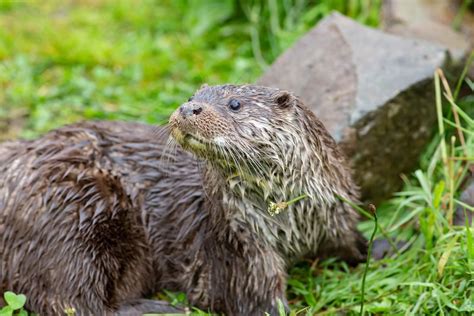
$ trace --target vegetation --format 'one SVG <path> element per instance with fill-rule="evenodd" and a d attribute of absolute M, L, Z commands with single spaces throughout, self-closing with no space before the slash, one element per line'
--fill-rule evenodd
<path fill-rule="evenodd" d="M 339 10 L 370 24 L 377 24 L 379 0 L 363 5 L 356 1 L 337 0 L 315 1 L 302 0 L 268 1 L 207 0 L 203 1 L 182 0 L 140 1 L 85 0 L 72 3 L 57 0 L 28 2 L 7 0 L 0 3 L 0 140 L 17 136 L 32 137 L 52 128 L 81 119 L 114 119 L 137 120 L 151 123 L 166 122 L 169 114 L 204 82 L 211 84 L 226 82 L 253 82 L 262 72 L 262 67 L 271 61 L 305 31 L 332 10 Z"/>
<path fill-rule="evenodd" d="M 0 1 L 0 138 L 32 137 L 52 128 L 81 119 L 112 119 L 135 120 L 156 124 L 166 122 L 168 115 L 202 83 L 253 82 L 271 62 L 309 28 L 332 10 L 337 10 L 369 25 L 377 25 L 380 1 L 344 0 L 253 0 L 249 1 L 223 0 L 188 1 L 184 0 L 142 1 L 138 4 L 134 1 L 84 0 L 72 2 L 55 1 L 41 2 Z M 375 238 L 381 238 L 385 234 L 397 239 L 408 241 L 408 250 L 398 252 L 380 261 L 372 261 L 368 267 L 365 282 L 365 312 L 372 314 L 408 315 L 429 314 L 474 314 L 474 246 L 472 226 L 452 226 L 453 211 L 460 205 L 473 212 L 473 208 L 459 202 L 460 187 L 474 156 L 474 94 L 459 99 L 459 88 L 451 93 L 440 72 L 436 77 L 437 101 L 439 132 L 421 160 L 421 168 L 407 178 L 405 189 L 377 210 L 379 228 Z M 294 267 L 290 273 L 288 296 L 294 313 L 325 315 L 341 313 L 357 314 L 360 310 L 361 296 L 361 283 L 365 269 L 364 265 L 351 269 L 343 263 L 327 260 L 323 262 L 306 262 Z M 360 225 L 368 238 L 374 230 L 374 222 L 369 220 Z M 159 295 L 176 302 L 185 300 L 184 295 L 165 292 Z M 474 89 L 474 84 L 461 76 L 460 81 Z M 464 140 L 459 142 L 461 132 Z"/>
<path fill-rule="evenodd" d="M 0 309 L 0 316 L 10 316 L 14 315 L 23 316 L 27 316 L 28 314 L 24 308 L 22 307 L 25 305 L 26 301 L 26 296 L 22 294 L 16 295 L 18 294 L 8 291 L 3 294 L 5 301 L 7 305 L 1 308 Z"/>

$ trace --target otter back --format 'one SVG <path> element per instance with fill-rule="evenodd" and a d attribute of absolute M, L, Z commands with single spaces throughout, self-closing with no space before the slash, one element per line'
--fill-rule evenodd
<path fill-rule="evenodd" d="M 27 308 L 43 314 L 63 314 L 65 309 L 71 307 L 84 314 L 99 314 L 114 311 L 125 305 L 124 310 L 130 309 L 125 302 L 144 297 L 154 289 L 156 276 L 153 266 L 153 259 L 149 227 L 159 223 L 146 211 L 157 203 L 179 206 L 179 202 L 175 203 L 174 195 L 179 195 L 183 203 L 195 203 L 187 191 L 200 192 L 196 185 L 199 178 L 195 160 L 190 161 L 189 155 L 182 153 L 182 161 L 164 171 L 161 162 L 165 138 L 157 139 L 157 131 L 154 127 L 130 123 L 92 122 L 68 126 L 52 132 L 37 140 L 29 142 L 13 142 L 0 145 L 0 293 L 9 290 L 26 294 L 28 298 Z M 155 183 L 165 183 L 166 190 L 175 192 L 159 202 L 148 193 Z M 163 305 L 151 305 L 152 310 L 163 310 Z M 183 185 L 184 172 L 188 181 Z M 165 310 L 177 311 L 166 306 Z"/>

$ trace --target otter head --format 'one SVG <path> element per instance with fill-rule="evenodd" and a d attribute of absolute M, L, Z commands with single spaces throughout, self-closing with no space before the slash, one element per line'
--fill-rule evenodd
<path fill-rule="evenodd" d="M 273 88 L 251 85 L 229 85 L 209 86 L 205 85 L 198 90 L 188 101 L 180 106 L 172 115 L 170 119 L 171 134 L 182 147 L 228 171 L 253 175 L 264 175 L 277 166 L 283 166 L 286 157 L 290 152 L 297 139 L 303 137 L 295 115 L 300 107 L 300 103 L 297 98 L 288 92 Z"/>

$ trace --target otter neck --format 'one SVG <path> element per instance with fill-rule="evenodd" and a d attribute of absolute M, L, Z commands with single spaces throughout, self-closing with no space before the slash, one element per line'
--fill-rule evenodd
<path fill-rule="evenodd" d="M 331 159 L 325 156 L 317 155 L 326 151 L 315 148 L 315 146 L 324 146 L 324 144 L 313 144 L 304 138 L 304 143 L 285 152 L 284 159 L 267 170 L 263 176 L 254 176 L 247 174 L 241 174 L 229 175 L 216 168 L 208 168 L 208 178 L 220 183 L 212 186 L 222 201 L 222 211 L 231 228 L 239 228 L 250 229 L 255 233 L 264 238 L 265 242 L 273 246 L 285 254 L 285 257 L 298 257 L 310 253 L 316 253 L 318 249 L 310 248 L 316 246 L 330 232 L 323 230 L 331 220 L 331 215 L 327 211 L 332 209 L 332 205 L 338 203 L 336 194 L 345 195 L 337 178 L 328 178 L 329 174 L 326 169 L 330 167 Z M 272 216 L 268 210 L 270 203 L 286 202 L 302 195 L 308 196 L 283 209 L 280 214 Z"/>

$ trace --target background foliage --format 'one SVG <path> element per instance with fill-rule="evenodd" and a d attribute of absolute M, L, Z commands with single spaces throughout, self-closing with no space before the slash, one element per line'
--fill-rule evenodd
<path fill-rule="evenodd" d="M 195 1 L 191 0 L 135 1 L 124 0 L 38 1 L 8 1 L 0 1 L 0 139 L 18 136 L 31 137 L 54 127 L 82 119 L 125 119 L 156 123 L 166 122 L 168 115 L 199 86 L 205 82 L 212 84 L 227 82 L 241 83 L 252 82 L 262 73 L 262 69 L 310 27 L 332 10 L 338 10 L 369 24 L 377 24 L 378 1 L 348 1 L 342 0 L 320 1 L 298 0 L 215 0 Z"/>

